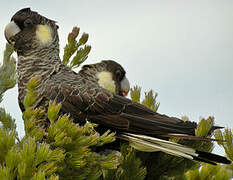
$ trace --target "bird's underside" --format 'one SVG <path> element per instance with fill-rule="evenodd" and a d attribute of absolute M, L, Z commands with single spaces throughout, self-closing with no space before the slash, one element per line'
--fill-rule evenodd
<path fill-rule="evenodd" d="M 50 101 L 54 99 L 57 103 L 61 103 L 61 112 L 70 114 L 75 123 L 82 123 L 88 121 L 96 123 L 103 127 L 112 129 L 117 133 L 116 136 L 127 141 L 135 148 L 142 151 L 147 151 L 151 152 L 159 150 L 174 155 L 184 157 L 189 159 L 207 162 L 213 164 L 216 162 L 228 164 L 231 163 L 227 158 L 217 155 L 200 151 L 175 143 L 167 141 L 166 138 L 171 137 L 179 137 L 191 139 L 206 140 L 211 140 L 207 138 L 195 137 L 196 123 L 182 120 L 157 113 L 142 105 L 131 101 L 131 100 L 108 91 L 97 83 L 74 72 L 62 64 L 59 57 L 59 50 L 57 28 L 55 21 L 50 20 L 27 8 L 19 11 L 12 17 L 11 22 L 5 27 L 5 36 L 9 43 L 13 44 L 18 56 L 18 62 L 17 67 L 19 78 L 18 89 L 19 87 L 19 101 L 21 109 L 24 110 L 23 103 L 27 88 L 27 82 L 36 75 L 42 77 L 36 89 L 38 96 L 35 107 L 42 107 L 47 108 Z M 126 82 L 124 74 L 120 79 Z M 219 127 L 213 127 L 214 130 Z"/>

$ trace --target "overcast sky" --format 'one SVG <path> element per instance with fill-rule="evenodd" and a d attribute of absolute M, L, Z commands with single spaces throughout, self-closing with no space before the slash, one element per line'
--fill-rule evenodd
<path fill-rule="evenodd" d="M 67 34 L 71 31 L 73 26 L 79 26 L 81 31 L 89 33 L 89 43 L 92 47 L 91 53 L 85 64 L 98 62 L 103 59 L 112 59 L 122 64 L 127 72 L 127 76 L 130 81 L 132 86 L 137 85 L 142 86 L 144 91 L 152 89 L 159 94 L 157 99 L 161 104 L 158 112 L 173 116 L 179 117 L 186 115 L 193 121 L 199 122 L 200 117 L 214 116 L 216 120 L 216 124 L 231 128 L 233 127 L 232 115 L 233 101 L 233 0 L 227 0 L 143 0 L 126 1 L 122 0 L 113 1 L 107 0 L 100 0 L 96 1 L 90 0 L 46 1 L 48 0 L 33 1 L 31 0 L 10 2 L 5 0 L 1 0 L 0 15 L 1 19 L 0 28 L 0 56 L 2 57 L 5 44 L 4 31 L 4 27 L 10 20 L 13 14 L 22 8 L 29 7 L 33 10 L 49 18 L 57 21 L 59 26 L 60 43 L 61 49 L 65 46 Z M 5 107 L 10 114 L 16 119 L 20 136 L 24 135 L 21 113 L 18 107 L 17 98 L 17 87 L 6 93 L 1 106 Z"/>

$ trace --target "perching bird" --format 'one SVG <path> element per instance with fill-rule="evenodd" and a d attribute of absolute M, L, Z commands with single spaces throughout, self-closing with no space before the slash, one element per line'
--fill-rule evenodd
<path fill-rule="evenodd" d="M 97 83 L 103 88 L 115 94 L 122 96 L 127 96 L 128 93 L 130 89 L 130 85 L 128 80 L 125 75 L 126 73 L 123 67 L 118 63 L 112 60 L 104 60 L 99 63 L 86 65 L 85 64 L 82 68 L 78 73 L 81 76 L 86 79 L 95 83 Z"/>
<path fill-rule="evenodd" d="M 59 55 L 59 40 L 57 31 L 58 27 L 54 21 L 46 18 L 33 11 L 28 8 L 19 11 L 12 17 L 11 22 L 5 27 L 5 36 L 9 43 L 13 44 L 18 56 L 17 70 L 19 78 L 18 82 L 19 100 L 19 104 L 23 112 L 23 103 L 27 88 L 27 83 L 32 77 L 37 76 L 41 77 L 39 84 L 36 89 L 38 96 L 34 107 L 48 107 L 49 101 L 54 100 L 58 103 L 62 104 L 61 113 L 69 113 L 76 123 L 83 123 L 87 120 L 98 124 L 102 127 L 106 127 L 116 132 L 116 136 L 129 142 L 131 146 L 139 150 L 151 152 L 156 151 L 162 151 L 166 153 L 187 158 L 193 160 L 201 161 L 213 164 L 217 162 L 227 164 L 232 163 L 227 158 L 214 154 L 206 152 L 202 152 L 167 140 L 168 137 L 178 136 L 196 139 L 195 132 L 197 124 L 193 122 L 185 122 L 177 118 L 171 117 L 157 113 L 140 104 L 132 102 L 130 99 L 114 94 L 104 89 L 97 83 L 90 80 L 85 76 L 81 76 L 62 64 Z"/>

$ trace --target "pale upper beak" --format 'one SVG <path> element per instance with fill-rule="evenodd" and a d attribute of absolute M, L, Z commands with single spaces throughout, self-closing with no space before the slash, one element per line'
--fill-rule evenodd
<path fill-rule="evenodd" d="M 121 82 L 121 89 L 123 96 L 127 96 L 130 89 L 130 85 L 129 80 L 125 77 L 124 77 Z"/>
<path fill-rule="evenodd" d="M 10 38 L 14 36 L 21 31 L 18 25 L 13 21 L 10 22 L 10 23 L 6 25 L 4 32 L 6 40 L 10 43 L 12 43 Z"/>

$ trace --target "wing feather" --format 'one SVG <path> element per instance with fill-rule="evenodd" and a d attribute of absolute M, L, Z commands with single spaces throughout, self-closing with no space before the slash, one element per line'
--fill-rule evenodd
<path fill-rule="evenodd" d="M 123 130 L 129 132 L 157 136 L 155 135 L 166 135 L 171 133 L 182 134 L 195 135 L 196 123 L 186 122 L 179 119 L 159 114 L 140 104 L 133 102 L 129 99 L 116 95 L 114 95 L 96 84 L 88 81 L 76 74 L 68 73 L 65 80 L 64 77 L 64 73 L 54 75 L 47 83 L 47 87 L 55 90 L 51 92 L 46 91 L 46 97 L 53 97 L 58 103 L 62 103 L 62 111 L 71 114 L 71 115 L 77 123 L 80 116 L 88 121 L 103 125 L 112 128 L 117 131 Z"/>

